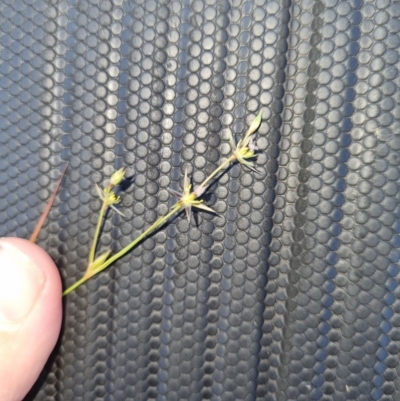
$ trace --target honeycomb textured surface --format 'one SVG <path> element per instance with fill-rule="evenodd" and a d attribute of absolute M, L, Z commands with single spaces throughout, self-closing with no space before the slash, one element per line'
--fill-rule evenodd
<path fill-rule="evenodd" d="M 117 250 L 142 232 L 175 202 L 166 188 L 180 189 L 186 167 L 197 185 L 229 154 L 228 133 L 239 138 L 260 109 L 264 117 L 258 136 L 257 174 L 236 165 L 211 186 L 205 201 L 219 214 L 197 213 L 190 223 L 181 215 L 126 256 L 66 298 L 64 327 L 58 347 L 27 400 L 44 401 L 114 400 L 313 401 L 395 401 L 400 399 L 400 73 L 400 2 L 388 0 L 4 0 L 0 1 L 0 188 L 0 236 L 29 236 L 67 160 L 70 165 L 59 196 L 38 241 L 56 260 L 66 287 L 83 274 L 100 204 L 93 185 L 108 179 L 114 170 L 126 165 L 133 182 L 121 195 L 125 218 L 109 212 L 99 248 Z"/>

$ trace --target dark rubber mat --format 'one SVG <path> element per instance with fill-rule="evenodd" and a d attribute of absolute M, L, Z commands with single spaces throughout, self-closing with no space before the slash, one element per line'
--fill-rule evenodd
<path fill-rule="evenodd" d="M 114 170 L 126 165 L 133 182 L 122 195 L 123 217 L 109 212 L 100 248 L 116 250 L 133 239 L 175 203 L 166 188 L 180 189 L 186 167 L 197 185 L 230 153 L 228 133 L 239 138 L 260 109 L 265 117 L 257 135 L 259 175 L 236 164 L 211 187 L 205 199 L 220 215 L 198 212 L 190 225 L 182 214 L 128 255 L 66 298 L 64 325 L 60 343 L 28 400 L 196 400 L 395 401 L 400 399 L 400 289 L 399 285 L 400 236 L 400 61 L 400 4 L 396 1 L 280 0 L 112 1 L 104 0 L 4 0 L 0 2 L 0 178 L 2 193 L 0 204 L 0 235 L 28 237 L 67 160 L 70 164 L 60 195 L 38 240 L 58 264 L 66 288 L 83 274 L 100 204 L 93 185 L 109 178 Z"/>

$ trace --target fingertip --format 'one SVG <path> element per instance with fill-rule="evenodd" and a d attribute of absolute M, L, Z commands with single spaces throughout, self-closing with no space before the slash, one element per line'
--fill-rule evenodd
<path fill-rule="evenodd" d="M 36 267 L 42 271 L 49 285 L 54 292 L 58 291 L 60 294 L 62 289 L 60 276 L 57 268 L 54 262 L 48 254 L 42 248 L 35 244 L 27 240 L 19 238 L 13 237 L 8 238 L 0 238 L 0 246 L 4 243 L 7 247 L 7 244 L 19 251 L 20 254 L 24 255 L 27 259 L 31 260 Z"/>
<path fill-rule="evenodd" d="M 0 377 L 7 384 L 0 386 L 0 400 L 12 401 L 22 399 L 36 380 L 54 347 L 58 338 L 61 325 L 62 311 L 62 289 L 60 276 L 57 268 L 48 254 L 38 246 L 26 240 L 18 238 L 1 238 L 0 243 Z"/>

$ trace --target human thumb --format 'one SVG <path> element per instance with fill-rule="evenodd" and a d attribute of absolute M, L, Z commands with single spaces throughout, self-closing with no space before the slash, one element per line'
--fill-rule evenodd
<path fill-rule="evenodd" d="M 23 399 L 37 379 L 55 345 L 60 332 L 62 312 L 61 297 L 61 283 L 58 271 L 53 261 L 41 248 L 25 240 L 17 238 L 1 238 L 0 243 L 0 401 L 19 401 Z"/>

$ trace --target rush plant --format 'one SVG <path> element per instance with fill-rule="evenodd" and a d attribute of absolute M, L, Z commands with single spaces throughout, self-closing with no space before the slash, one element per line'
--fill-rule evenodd
<path fill-rule="evenodd" d="M 115 189 L 123 180 L 125 176 L 125 169 L 123 168 L 117 171 L 112 175 L 108 184 L 104 188 L 100 188 L 96 183 L 96 190 L 99 197 L 102 201 L 102 205 L 100 210 L 92 244 L 90 249 L 87 267 L 83 277 L 78 280 L 63 292 L 63 296 L 67 295 L 91 278 L 105 269 L 129 252 L 148 236 L 153 233 L 166 223 L 174 216 L 184 210 L 190 224 L 192 207 L 210 212 L 215 213 L 211 208 L 205 205 L 202 198 L 213 179 L 221 172 L 225 170 L 233 163 L 237 162 L 257 173 L 254 164 L 254 159 L 256 155 L 257 148 L 254 140 L 254 135 L 260 126 L 262 119 L 261 111 L 252 122 L 244 137 L 236 143 L 231 134 L 229 139 L 232 152 L 230 156 L 224 161 L 197 187 L 192 189 L 189 180 L 187 169 L 184 174 L 183 181 L 182 192 L 171 189 L 168 190 L 177 200 L 168 213 L 160 217 L 149 227 L 129 244 L 116 253 L 112 255 L 110 250 L 103 253 L 96 257 L 96 251 L 101 232 L 101 228 L 108 208 L 113 209 L 116 213 L 123 214 L 114 206 L 120 202 L 120 198 L 115 193 Z M 34 243 L 43 223 L 45 218 L 49 211 L 61 182 L 61 178 L 31 238 Z"/>

